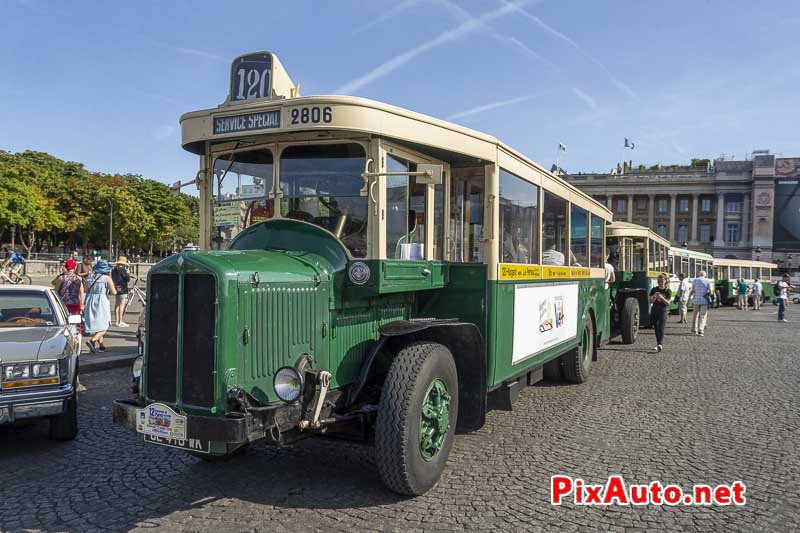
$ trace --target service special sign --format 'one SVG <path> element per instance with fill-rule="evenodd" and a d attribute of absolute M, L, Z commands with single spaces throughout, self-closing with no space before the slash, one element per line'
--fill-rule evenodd
<path fill-rule="evenodd" d="M 512 364 L 517 363 L 564 341 L 574 339 L 577 334 L 578 306 L 578 282 L 567 284 L 545 285 L 536 284 L 520 285 L 515 286 Z"/>
<path fill-rule="evenodd" d="M 264 129 L 280 128 L 280 110 L 271 110 L 273 111 L 257 112 L 233 116 L 215 117 L 213 121 L 213 134 L 217 134 L 241 132 Z"/>

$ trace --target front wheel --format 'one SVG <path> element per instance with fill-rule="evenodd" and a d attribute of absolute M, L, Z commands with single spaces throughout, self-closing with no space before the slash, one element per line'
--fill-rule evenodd
<path fill-rule="evenodd" d="M 31 285 L 32 283 L 32 278 L 25 274 L 14 274 L 11 276 L 14 284 Z"/>
<path fill-rule="evenodd" d="M 437 483 L 446 464 L 453 441 L 458 411 L 458 380 L 456 367 L 451 353 L 445 346 L 431 342 L 417 342 L 404 347 L 393 361 L 382 390 L 376 422 L 375 436 L 377 465 L 381 478 L 386 486 L 393 491 L 405 495 L 422 495 Z"/>
<path fill-rule="evenodd" d="M 57 440 L 62 441 L 73 440 L 77 436 L 78 430 L 77 397 L 77 393 L 74 393 L 66 402 L 65 410 L 62 414 L 56 415 L 50 418 L 49 436 L 51 440 Z"/>
<path fill-rule="evenodd" d="M 569 352 L 562 356 L 563 359 L 562 370 L 565 380 L 571 383 L 579 384 L 585 382 L 588 378 L 590 370 L 591 361 L 594 351 L 594 330 L 591 317 L 587 316 L 584 322 L 584 326 L 581 336 L 581 341 L 579 345 Z"/>

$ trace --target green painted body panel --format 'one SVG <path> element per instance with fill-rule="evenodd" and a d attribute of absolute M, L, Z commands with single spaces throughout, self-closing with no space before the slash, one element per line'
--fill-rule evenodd
<path fill-rule="evenodd" d="M 733 305 L 738 295 L 738 284 L 737 280 L 731 279 L 726 279 L 722 280 L 716 280 L 715 287 L 721 297 L 721 303 Z M 763 293 L 762 299 L 766 300 L 770 300 L 775 297 L 774 284 L 770 281 L 761 281 Z M 747 280 L 748 284 L 752 284 L 754 280 Z"/>
<path fill-rule="evenodd" d="M 577 335 L 570 340 L 566 340 L 517 363 L 512 365 L 514 316 L 514 302 L 515 284 L 542 284 L 551 285 L 556 283 L 549 281 L 505 281 L 489 282 L 489 307 L 490 311 L 488 319 L 489 329 L 488 343 L 490 348 L 488 353 L 489 361 L 487 367 L 490 373 L 488 380 L 490 387 L 498 386 L 509 379 L 544 363 L 570 350 L 579 344 L 585 321 L 589 316 L 590 311 L 595 315 L 596 331 L 601 342 L 606 342 L 609 337 L 609 311 L 608 294 L 604 287 L 604 279 L 594 278 L 557 283 L 561 284 L 578 283 Z M 531 317 L 531 327 L 535 327 L 536 317 Z"/>
<path fill-rule="evenodd" d="M 183 404 L 180 397 L 181 383 L 177 383 L 178 399 L 170 406 L 189 414 L 224 416 L 228 389 L 238 385 L 262 403 L 278 402 L 271 382 L 276 371 L 283 366 L 294 365 L 302 354 L 311 354 L 314 368 L 329 370 L 333 377 L 331 388 L 343 387 L 356 380 L 372 343 L 379 338 L 379 328 L 394 321 L 415 318 L 455 319 L 475 324 L 484 338 L 489 386 L 495 386 L 576 346 L 578 336 L 512 366 L 514 282 L 487 282 L 487 265 L 435 261 L 365 260 L 371 271 L 370 279 L 361 286 L 348 281 L 347 264 L 354 260 L 341 253 L 342 247 L 331 234 L 302 222 L 258 223 L 247 237 L 264 245 L 261 249 L 191 252 L 175 255 L 153 267 L 148 276 L 171 272 L 182 277 L 195 272 L 211 273 L 216 281 L 214 349 L 215 395 L 213 408 L 200 408 Z M 578 335 L 591 308 L 594 313 L 600 340 L 608 340 L 608 297 L 601 279 L 574 280 L 579 286 Z M 191 326 L 178 321 L 177 337 L 191 334 Z M 184 357 L 178 345 L 178 380 L 182 374 Z M 306 249 L 287 249 L 293 241 Z M 146 354 L 143 381 L 148 372 Z M 144 380 L 141 391 L 148 390 Z"/>

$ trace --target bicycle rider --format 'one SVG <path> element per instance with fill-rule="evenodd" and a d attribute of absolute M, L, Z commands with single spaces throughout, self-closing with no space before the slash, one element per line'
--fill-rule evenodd
<path fill-rule="evenodd" d="M 10 277 L 15 280 L 19 280 L 19 274 L 25 262 L 24 257 L 16 252 L 13 248 L 4 247 L 3 250 L 7 256 L 2 265 L 2 270 L 8 270 Z"/>

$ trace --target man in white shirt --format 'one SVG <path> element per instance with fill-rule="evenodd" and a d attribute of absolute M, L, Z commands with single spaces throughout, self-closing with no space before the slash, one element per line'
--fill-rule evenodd
<path fill-rule="evenodd" d="M 789 322 L 785 318 L 785 307 L 788 300 L 788 296 L 789 290 L 794 287 L 790 282 L 790 278 L 789 274 L 783 274 L 782 280 L 777 283 L 776 286 L 778 290 L 776 296 L 779 308 L 778 315 L 778 320 L 782 322 Z"/>
<path fill-rule="evenodd" d="M 710 295 L 713 288 L 709 279 L 706 279 L 706 271 L 700 271 L 698 276 L 693 280 L 690 295 L 693 299 L 693 325 L 692 332 L 703 337 L 707 319 L 707 313 L 710 302 Z"/>
<path fill-rule="evenodd" d="M 612 255 L 608 254 L 606 259 L 605 268 L 605 289 L 608 290 L 610 284 L 615 282 L 615 270 L 614 266 L 610 262 L 611 256 Z"/>
<path fill-rule="evenodd" d="M 680 318 L 679 323 L 688 323 L 687 317 L 689 296 L 691 291 L 692 285 L 691 281 L 682 272 L 679 276 L 680 283 L 678 291 L 679 295 L 679 308 Z"/>
<path fill-rule="evenodd" d="M 761 298 L 763 294 L 763 288 L 762 284 L 758 278 L 755 278 L 754 282 L 751 289 L 751 293 L 753 300 L 753 310 L 759 310 L 760 308 Z"/>
<path fill-rule="evenodd" d="M 565 266 L 565 255 L 555 249 L 555 243 L 552 243 L 542 254 L 542 264 L 546 265 Z"/>

